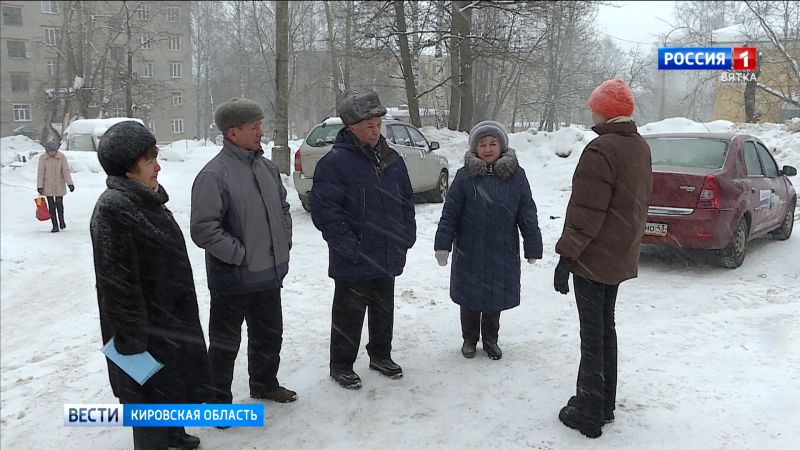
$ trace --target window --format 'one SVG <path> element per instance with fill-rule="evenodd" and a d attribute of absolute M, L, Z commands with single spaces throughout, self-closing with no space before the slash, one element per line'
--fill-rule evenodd
<path fill-rule="evenodd" d="M 151 35 L 144 34 L 140 36 L 139 40 L 140 44 L 140 48 L 147 50 L 153 49 L 152 48 L 152 41 L 153 39 Z"/>
<path fill-rule="evenodd" d="M 41 1 L 41 9 L 42 13 L 51 14 L 57 14 L 58 12 L 58 2 L 56 1 Z"/>
<path fill-rule="evenodd" d="M 337 135 L 344 126 L 343 124 L 328 124 L 324 126 L 321 125 L 316 127 L 311 131 L 306 139 L 307 144 L 312 147 L 323 147 L 334 143 Z"/>
<path fill-rule="evenodd" d="M 9 58 L 27 58 L 26 50 L 25 41 L 7 41 L 7 49 Z"/>
<path fill-rule="evenodd" d="M 175 92 L 171 92 L 171 102 L 172 106 L 178 106 L 182 105 L 182 92 L 180 91 L 173 91 Z"/>
<path fill-rule="evenodd" d="M 111 117 L 125 117 L 126 115 L 126 107 L 117 106 L 112 109 L 111 113 Z"/>
<path fill-rule="evenodd" d="M 29 92 L 28 73 L 10 73 L 11 85 L 11 91 L 15 93 L 25 92 Z"/>
<path fill-rule="evenodd" d="M 23 26 L 22 17 L 22 7 L 6 6 L 2 6 L 3 25 L 19 26 Z"/>
<path fill-rule="evenodd" d="M 769 151 L 761 144 L 757 144 L 757 149 L 767 177 L 773 178 L 778 176 L 779 171 L 777 166 Z"/>
<path fill-rule="evenodd" d="M 166 12 L 167 10 L 167 22 L 169 22 L 174 23 L 179 21 L 180 15 L 180 8 L 176 7 L 167 7 Z"/>
<path fill-rule="evenodd" d="M 646 139 L 651 151 L 652 166 L 661 165 L 708 169 L 717 169 L 723 167 L 728 151 L 728 145 L 726 141 L 710 139 L 690 138 L 652 138 Z"/>
<path fill-rule="evenodd" d="M 390 142 L 391 142 L 397 145 L 409 146 L 413 146 L 412 142 L 406 130 L 406 127 L 401 125 L 393 126 L 386 128 L 391 130 L 391 137 Z"/>
<path fill-rule="evenodd" d="M 174 134 L 179 134 L 184 132 L 183 123 L 183 119 L 173 119 L 171 120 L 172 132 Z"/>
<path fill-rule="evenodd" d="M 428 145 L 427 141 L 421 133 L 415 128 L 407 127 L 407 131 L 408 131 L 411 137 L 414 147 L 427 149 Z"/>
<path fill-rule="evenodd" d="M 53 60 L 49 60 L 48 62 L 47 60 L 47 71 L 48 75 L 52 77 L 56 76 L 57 70 L 58 68 L 57 61 Z"/>
<path fill-rule="evenodd" d="M 744 143 L 744 154 L 745 162 L 747 170 L 747 175 L 751 177 L 758 176 L 763 176 L 762 170 L 754 143 L 750 141 Z"/>
<path fill-rule="evenodd" d="M 169 50 L 181 50 L 181 36 L 170 36 L 169 39 L 169 47 L 168 45 Z"/>
<path fill-rule="evenodd" d="M 45 27 L 44 30 L 44 41 L 46 45 L 57 45 L 60 39 L 60 30 L 56 28 Z"/>
<path fill-rule="evenodd" d="M 182 78 L 182 63 L 170 63 L 170 78 Z"/>
<path fill-rule="evenodd" d="M 154 76 L 153 63 L 151 62 L 144 62 L 142 66 L 142 72 L 141 77 L 144 78 L 151 78 Z"/>
<path fill-rule="evenodd" d="M 147 4 L 141 3 L 136 10 L 138 18 L 142 20 L 146 20 L 150 19 L 152 12 L 152 10 L 151 5 Z"/>
<path fill-rule="evenodd" d="M 12 104 L 14 119 L 15 122 L 28 122 L 32 120 L 31 115 L 31 104 Z"/>

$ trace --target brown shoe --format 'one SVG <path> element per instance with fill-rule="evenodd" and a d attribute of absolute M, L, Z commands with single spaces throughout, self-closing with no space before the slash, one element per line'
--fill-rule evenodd
<path fill-rule="evenodd" d="M 280 386 L 271 391 L 260 393 L 255 392 L 251 393 L 251 398 L 256 399 L 265 399 L 274 401 L 280 403 L 289 403 L 297 400 L 297 394 L 296 392 Z"/>

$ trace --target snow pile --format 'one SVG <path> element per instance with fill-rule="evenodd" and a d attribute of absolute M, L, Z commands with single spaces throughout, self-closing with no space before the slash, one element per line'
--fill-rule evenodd
<path fill-rule="evenodd" d="M 26 136 L 19 135 L 0 138 L 0 167 L 5 167 L 13 164 L 17 166 L 29 161 L 35 155 L 44 152 L 44 148 L 39 144 Z"/>

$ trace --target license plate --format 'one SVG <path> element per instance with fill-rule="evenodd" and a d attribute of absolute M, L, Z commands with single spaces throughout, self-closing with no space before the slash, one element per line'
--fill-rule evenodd
<path fill-rule="evenodd" d="M 653 236 L 658 236 L 662 237 L 667 235 L 668 224 L 658 223 L 653 223 L 647 222 L 644 229 L 644 235 Z"/>

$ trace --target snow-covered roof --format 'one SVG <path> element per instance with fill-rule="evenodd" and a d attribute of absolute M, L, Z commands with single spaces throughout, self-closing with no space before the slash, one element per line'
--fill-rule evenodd
<path fill-rule="evenodd" d="M 747 33 L 748 31 L 752 31 L 745 28 L 744 24 L 735 24 L 730 26 L 722 28 L 712 31 L 712 39 L 715 44 L 726 43 L 733 43 L 740 44 L 746 42 L 766 42 L 767 39 L 760 27 L 755 35 Z"/>

